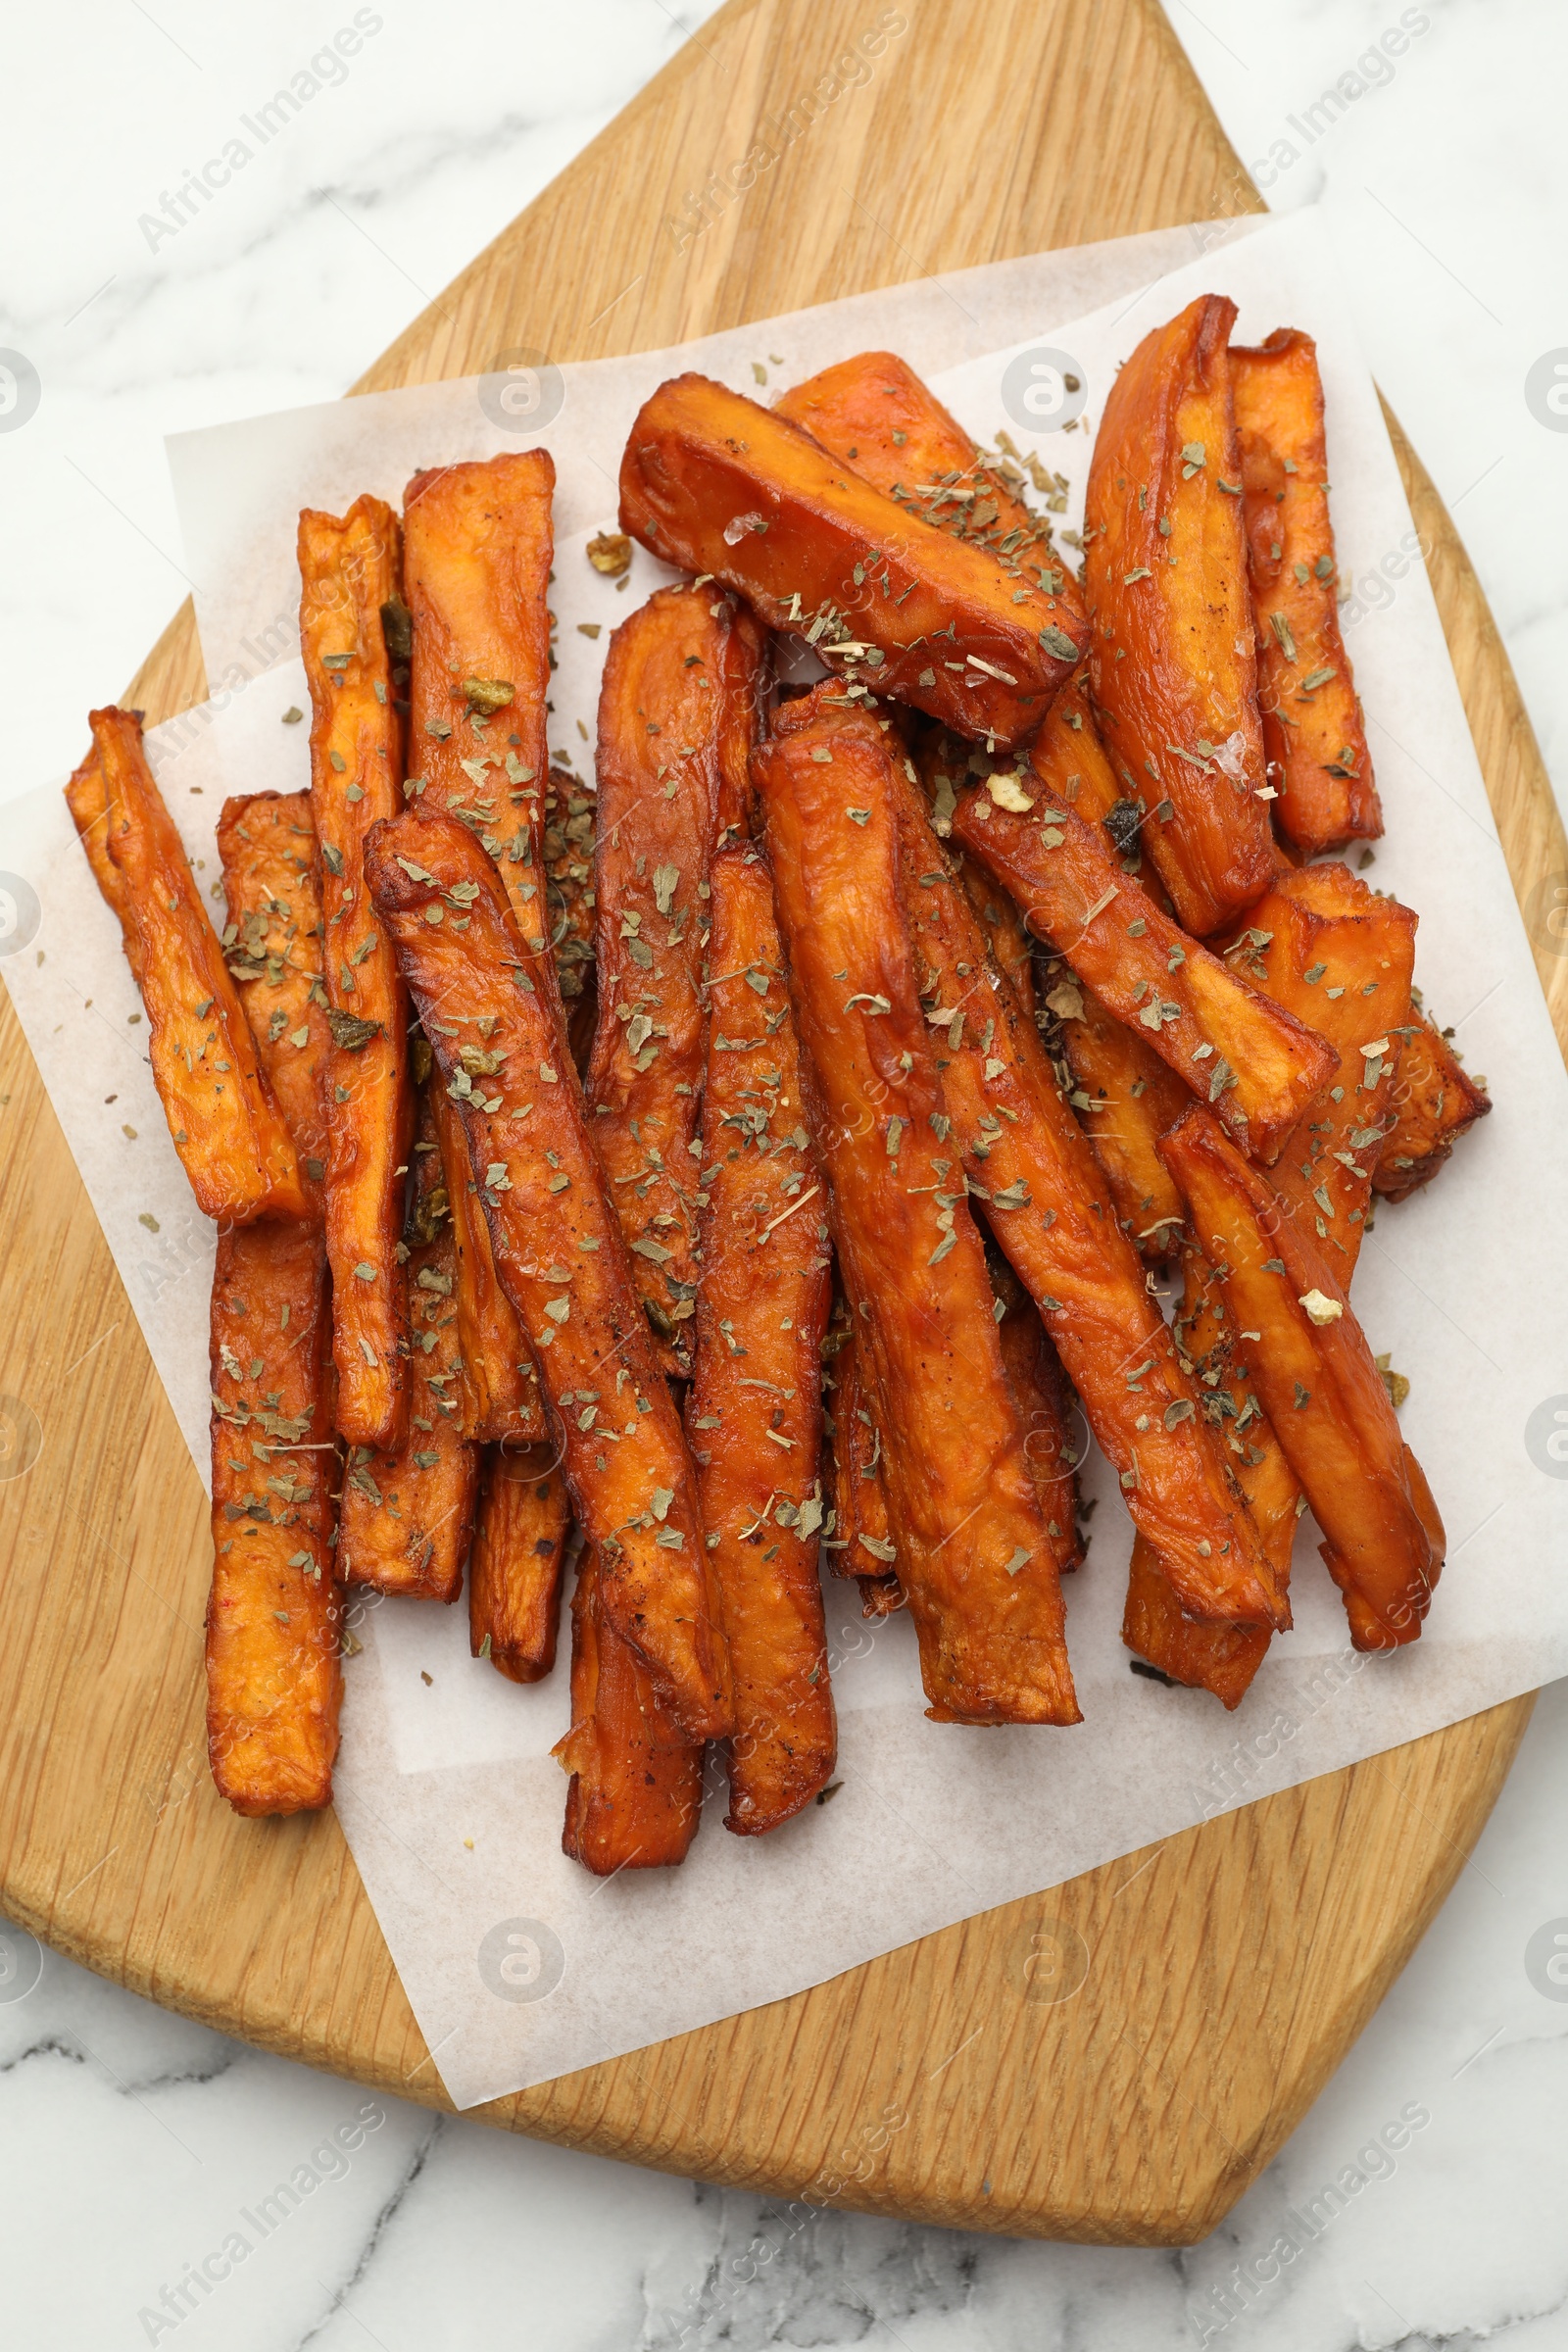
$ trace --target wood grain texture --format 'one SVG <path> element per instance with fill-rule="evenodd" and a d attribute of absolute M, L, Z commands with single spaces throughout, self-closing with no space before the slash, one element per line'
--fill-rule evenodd
<path fill-rule="evenodd" d="M 1215 2225 L 1306 2109 L 1424 1931 L 1485 1820 L 1528 1720 L 1528 1697 L 944 1932 L 797 1996 L 479 2110 L 496 2125 L 682 2173 L 954 2226 L 1128 2243 L 1190 2243 Z M 201 1622 L 208 1567 L 205 1501 L 55 1118 L 8 1007 L 0 1021 L 3 1389 L 36 1417 L 42 1447 L 29 1472 L 0 1485 L 0 1907 L 55 1946 L 134 1989 L 268 2048 L 436 2106 L 445 2101 L 334 1818 L 237 1822 L 207 1783 L 201 1722 Z M 663 222 L 887 12 L 811 0 L 734 0 L 396 343 L 358 390 L 472 372 L 519 343 L 567 359 L 635 350 L 916 274 L 1259 207 L 1154 0 L 989 0 L 982 41 L 963 0 L 909 0 L 869 83 L 843 93 L 757 184 L 680 251 Z M 1568 1040 L 1568 973 L 1541 914 L 1568 849 L 1514 680 L 1475 578 L 1428 477 L 1394 427 L 1461 689 L 1559 1036 Z M 206 688 L 188 607 L 166 631 L 126 696 L 159 719 L 200 699 Z M 1047 2002 L 1035 1953 L 1086 1964 L 1072 1998 Z"/>

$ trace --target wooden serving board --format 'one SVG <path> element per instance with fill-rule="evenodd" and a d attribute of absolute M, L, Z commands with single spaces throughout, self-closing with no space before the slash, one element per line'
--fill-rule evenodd
<path fill-rule="evenodd" d="M 1531 1711 L 1528 1697 L 950 1929 L 802 1994 L 480 2109 L 495 2125 L 684 2174 L 956 2227 L 1124 2243 L 1189 2243 L 1210 2230 L 1298 2120 L 1424 1932 L 1487 1817 Z M 437 2107 L 444 2097 L 334 1817 L 241 1823 L 208 1784 L 202 1735 L 201 1624 L 210 1557 L 205 1499 L 55 1118 L 8 1006 L 0 1020 L 0 1328 L 3 1332 L 0 1513 L 0 1908 L 62 1951 L 140 1992 L 262 2046 Z M 360 390 L 476 372 L 519 343 L 567 359 L 633 351 L 919 274 L 1259 206 L 1153 0 L 915 0 L 847 18 L 837 0 L 734 0 L 392 347 Z M 1568 864 L 1568 847 L 1506 658 L 1459 543 L 1423 469 L 1395 431 L 1459 681 L 1521 905 Z M 753 145 L 756 123 L 814 87 L 853 38 L 894 25 L 868 84 L 847 89 L 751 190 L 679 252 L 663 219 Z M 206 686 L 188 606 L 166 633 L 126 696 L 158 720 L 202 698 Z M 1537 954 L 1561 1039 L 1568 1040 L 1568 959 Z M 1040 1999 L 1063 1981 L 1087 1965 L 1073 1998 Z"/>

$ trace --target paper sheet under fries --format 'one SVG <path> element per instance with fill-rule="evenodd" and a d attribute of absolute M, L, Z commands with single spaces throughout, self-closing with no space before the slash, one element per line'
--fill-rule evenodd
<path fill-rule="evenodd" d="M 543 440 L 560 468 L 553 745 L 587 775 L 599 672 L 611 628 L 665 573 L 640 551 L 624 591 L 590 569 L 583 541 L 614 521 L 616 462 L 637 404 L 663 374 L 694 365 L 753 393 L 759 365 L 773 389 L 861 347 L 898 349 L 984 441 L 1002 427 L 1073 486 L 1061 525 L 1077 528 L 1092 432 L 1031 431 L 1002 382 L 1018 351 L 1065 351 L 1085 379 L 1092 430 L 1115 368 L 1149 329 L 1204 290 L 1232 294 L 1246 340 L 1289 322 L 1315 334 L 1323 368 L 1346 626 L 1389 826 L 1369 878 L 1418 909 L 1417 981 L 1496 1102 L 1431 1189 L 1378 1215 L 1356 1274 L 1355 1305 L 1373 1346 L 1411 1380 L 1403 1430 L 1429 1473 L 1449 1531 L 1449 1558 L 1421 1642 L 1390 1658 L 1357 1658 L 1306 1520 L 1296 1553 L 1296 1632 L 1277 1641 L 1241 1710 L 1132 1675 L 1118 1636 L 1131 1529 L 1098 1454 L 1084 1480 L 1095 1506 L 1087 1566 L 1067 1583 L 1069 1647 L 1085 1721 L 1073 1731 L 939 1727 L 925 1721 L 907 1618 L 864 1624 L 853 1587 L 828 1579 L 828 1622 L 842 1742 L 837 1793 L 764 1840 L 729 1837 L 714 1809 L 681 1870 L 595 1882 L 559 1851 L 565 1779 L 547 1751 L 567 1724 L 566 1672 L 523 1690 L 466 1655 L 466 1609 L 394 1600 L 357 1606 L 336 1803 L 357 1863 L 448 2092 L 465 2107 L 808 1986 L 926 1932 L 1059 1881 L 1241 1802 L 1400 1743 L 1568 1671 L 1568 1446 L 1546 1442 L 1568 1421 L 1568 1237 L 1559 1195 L 1568 1153 L 1568 1084 L 1542 1000 L 1376 398 L 1312 216 L 1182 231 L 987 269 L 751 326 L 680 351 L 563 370 L 559 414 L 529 434 L 472 379 L 313 410 L 180 439 L 172 450 L 209 669 L 222 705 L 151 734 L 153 762 L 204 878 L 217 878 L 212 830 L 224 794 L 307 782 L 307 728 L 280 715 L 309 706 L 292 642 L 294 513 L 304 503 L 339 509 L 364 488 L 397 501 L 414 466 Z M 42 925 L 1 966 L 199 1469 L 207 1476 L 206 1333 L 212 1248 L 166 1135 L 120 944 L 54 787 L 0 813 L 0 865 L 37 892 Z"/>

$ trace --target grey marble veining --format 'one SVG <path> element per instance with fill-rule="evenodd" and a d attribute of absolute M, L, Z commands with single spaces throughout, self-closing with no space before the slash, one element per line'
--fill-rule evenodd
<path fill-rule="evenodd" d="M 0 2273 L 8 2343 L 93 2352 L 171 2342 L 182 2352 L 726 2352 L 894 2345 L 917 2352 L 1171 2352 L 1204 2342 L 1281 2352 L 1568 2347 L 1568 1695 L 1545 1694 L 1494 1818 L 1412 1965 L 1281 2156 L 1206 2245 L 1174 2254 L 1013 2243 L 821 2212 L 801 2226 L 767 2203 L 502 2136 L 264 2057 L 113 1988 L 14 1934 L 0 1942 Z M 386 0 L 350 63 L 168 235 L 140 226 L 356 15 L 296 4 L 223 21 L 188 1 L 85 0 L 71 19 L 15 16 L 8 26 L 9 115 L 0 167 L 0 340 L 37 368 L 41 401 L 24 430 L 0 436 L 0 656 L 8 687 L 0 794 L 25 788 L 78 756 L 82 703 L 115 694 L 186 588 L 160 448 L 165 430 L 334 394 L 675 48 L 681 25 L 660 0 L 579 0 L 571 10 L 475 0 L 433 21 Z M 1416 12 L 1356 0 L 1172 0 L 1171 15 L 1246 160 L 1274 161 L 1270 201 L 1326 205 L 1378 375 L 1455 512 L 1503 628 L 1560 788 L 1567 783 L 1568 440 L 1526 400 L 1529 369 L 1567 340 L 1560 109 L 1568 25 L 1545 0 L 1432 0 Z M 1412 13 L 1427 24 L 1336 108 L 1321 97 Z"/>

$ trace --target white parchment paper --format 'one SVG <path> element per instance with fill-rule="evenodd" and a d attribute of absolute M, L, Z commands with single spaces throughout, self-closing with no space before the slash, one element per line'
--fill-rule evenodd
<path fill-rule="evenodd" d="M 1389 826 L 1371 877 L 1420 911 L 1416 976 L 1496 1103 L 1432 1189 L 1378 1216 L 1357 1271 L 1356 1306 L 1374 1346 L 1411 1378 L 1404 1432 L 1428 1469 L 1449 1531 L 1449 1560 L 1421 1642 L 1390 1660 L 1356 1658 L 1306 1521 L 1296 1558 L 1296 1631 L 1276 1642 L 1240 1712 L 1131 1675 L 1119 1636 L 1129 1527 L 1100 1457 L 1086 1467 L 1094 1541 L 1068 1594 L 1069 1644 L 1085 1721 L 1072 1731 L 966 1731 L 925 1722 L 907 1621 L 863 1625 L 851 1588 L 828 1580 L 828 1622 L 842 1740 L 838 1793 L 762 1841 L 729 1838 L 713 1813 L 681 1870 L 594 1882 L 559 1853 L 564 1780 L 547 1750 L 567 1723 L 565 1677 L 522 1690 L 466 1655 L 466 1610 L 397 1600 L 356 1608 L 364 1650 L 350 1661 L 337 1810 L 437 2068 L 458 2105 L 469 2105 L 798 1990 L 936 1928 L 1068 1877 L 1236 1804 L 1414 1738 L 1568 1671 L 1568 1232 L 1562 1212 L 1568 1094 L 1375 395 L 1312 217 L 1300 215 L 1224 232 L 1202 227 L 1003 266 L 745 328 L 682 351 L 562 370 L 560 410 L 534 436 L 495 425 L 472 380 L 341 404 L 185 438 L 172 448 L 215 703 L 151 734 L 154 763 L 203 877 L 217 877 L 212 829 L 223 795 L 307 781 L 306 729 L 280 717 L 308 701 L 291 642 L 293 515 L 302 503 L 339 508 L 366 487 L 396 500 L 415 466 L 544 440 L 560 467 L 553 748 L 584 765 L 609 628 L 664 573 L 641 553 L 625 591 L 591 571 L 581 543 L 614 519 L 614 466 L 637 401 L 675 366 L 696 365 L 753 392 L 755 362 L 774 386 L 868 344 L 901 350 L 982 439 L 1004 426 L 1071 485 L 1062 526 L 1076 528 L 1092 432 L 1114 369 L 1148 329 L 1202 290 L 1232 293 L 1248 339 L 1293 323 L 1316 335 L 1328 393 L 1331 472 L 1348 632 Z M 24 887 L 1 967 L 200 1471 L 207 1473 L 206 1315 L 212 1243 L 187 1192 L 152 1089 L 135 992 L 55 786 L 0 812 L 0 864 Z M 1089 389 L 1085 428 L 1030 435 L 1002 394 L 1008 361 L 1042 344 L 1071 355 Z"/>

